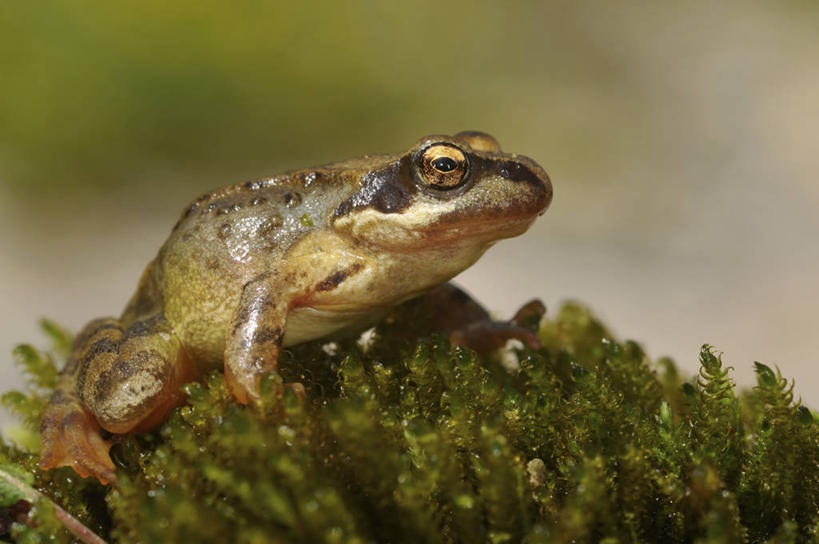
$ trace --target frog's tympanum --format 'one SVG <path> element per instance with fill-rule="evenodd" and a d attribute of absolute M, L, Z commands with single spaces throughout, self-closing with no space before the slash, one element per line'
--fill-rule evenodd
<path fill-rule="evenodd" d="M 95 476 L 104 483 L 115 480 L 115 471 L 100 429 L 116 434 L 145 432 L 161 423 L 184 398 L 179 386 L 223 365 L 225 378 L 238 403 L 247 403 L 257 397 L 261 375 L 276 370 L 281 348 L 316 339 L 366 329 L 397 304 L 432 292 L 442 302 L 437 306 L 453 316 L 452 338 L 466 343 L 498 345 L 490 339 L 517 337 L 535 343 L 532 333 L 515 322 L 466 323 L 471 317 L 487 315 L 473 302 L 443 284 L 476 261 L 497 240 L 522 234 L 547 207 L 553 195 L 545 170 L 528 157 L 505 153 L 490 135 L 464 131 L 454 136 L 432 136 L 422 139 L 402 155 L 374 155 L 227 187 L 200 197 L 187 207 L 155 259 L 146 267 L 136 291 L 120 317 L 93 320 L 80 333 L 42 421 L 42 468 L 70 466 L 82 476 Z M 465 301 L 467 311 L 449 307 Z"/>

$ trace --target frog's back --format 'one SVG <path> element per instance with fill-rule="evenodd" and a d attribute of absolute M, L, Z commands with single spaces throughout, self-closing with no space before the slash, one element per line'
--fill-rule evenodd
<path fill-rule="evenodd" d="M 332 166 L 301 171 L 272 178 L 245 182 L 202 195 L 186 208 L 171 234 L 146 272 L 138 290 L 125 312 L 124 319 L 142 317 L 152 311 L 161 310 L 196 360 L 216 363 L 221 358 L 225 339 L 244 285 L 254 277 L 275 269 L 295 242 L 306 233 L 314 229 L 326 228 L 337 205 L 355 189 L 346 177 L 350 169 Z"/>
<path fill-rule="evenodd" d="M 159 257 L 165 258 L 182 248 L 186 249 L 206 245 L 208 253 L 226 252 L 234 263 L 247 263 L 256 260 L 269 261 L 271 251 L 275 253 L 284 251 L 305 232 L 317 228 L 327 228 L 334 212 L 339 204 L 361 188 L 361 174 L 372 169 L 373 165 L 388 161 L 389 156 L 373 155 L 320 167 L 302 170 L 266 179 L 253 180 L 226 187 L 199 197 L 186 208 L 160 252 Z"/>
<path fill-rule="evenodd" d="M 311 171 L 304 173 L 246 182 L 203 195 L 187 207 L 172 233 L 160 251 L 159 258 L 164 266 L 172 265 L 178 260 L 195 262 L 209 269 L 229 264 L 230 268 L 257 271 L 262 264 L 273 261 L 307 230 L 325 227 L 333 208 L 334 197 L 338 190 L 338 183 L 325 173 Z M 217 263 L 213 259 L 225 260 Z"/>

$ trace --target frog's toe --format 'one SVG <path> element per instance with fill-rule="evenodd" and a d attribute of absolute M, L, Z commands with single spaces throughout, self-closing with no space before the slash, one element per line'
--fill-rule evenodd
<path fill-rule="evenodd" d="M 247 380 L 240 380 L 234 373 L 229 365 L 225 365 L 224 374 L 224 378 L 228 388 L 237 403 L 244 404 L 248 404 L 252 398 L 256 398 L 258 395 L 255 389 L 251 385 L 250 388 Z"/>
<path fill-rule="evenodd" d="M 512 318 L 510 321 L 511 324 L 536 330 L 546 312 L 546 307 L 540 299 L 532 299 L 521 307 Z"/>
<path fill-rule="evenodd" d="M 99 426 L 93 418 L 83 410 L 77 409 L 62 414 L 46 413 L 41 424 L 42 444 L 40 466 L 43 470 L 65 466 L 71 466 L 81 477 L 95 476 L 101 483 L 106 484 L 116 481 L 115 467 L 109 455 L 110 443 L 102 439 Z"/>

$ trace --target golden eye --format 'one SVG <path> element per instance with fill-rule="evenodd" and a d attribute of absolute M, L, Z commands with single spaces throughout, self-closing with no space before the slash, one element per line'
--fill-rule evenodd
<path fill-rule="evenodd" d="M 435 188 L 445 190 L 457 187 L 465 180 L 468 168 L 467 159 L 464 153 L 458 148 L 450 144 L 435 144 L 424 150 L 421 156 L 420 169 L 424 181 Z"/>

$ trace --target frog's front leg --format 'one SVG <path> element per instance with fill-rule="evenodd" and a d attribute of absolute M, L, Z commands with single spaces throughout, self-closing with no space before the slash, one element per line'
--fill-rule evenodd
<path fill-rule="evenodd" d="M 283 339 L 287 314 L 292 298 L 282 291 L 281 287 L 277 285 L 279 278 L 272 273 L 265 273 L 256 277 L 244 286 L 232 330 L 228 338 L 225 354 L 225 379 L 232 393 L 238 402 L 245 404 L 258 395 L 259 382 L 263 374 L 277 370 L 277 362 Z"/>
<path fill-rule="evenodd" d="M 113 464 L 108 454 L 109 444 L 100 437 L 100 427 L 114 433 L 141 432 L 148 430 L 164 420 L 169 411 L 184 399 L 180 386 L 194 377 L 193 367 L 167 320 L 160 314 L 135 321 L 125 329 L 117 319 L 102 319 L 91 322 L 76 338 L 71 356 L 42 419 L 41 430 L 41 467 L 71 466 L 82 476 L 94 476 L 104 482 L 115 480 Z"/>
<path fill-rule="evenodd" d="M 296 249 L 288 260 L 288 265 L 278 270 L 261 273 L 244 286 L 235 315 L 233 327 L 228 336 L 225 354 L 225 380 L 237 401 L 245 404 L 257 396 L 262 375 L 277 371 L 279 354 L 284 340 L 290 312 L 299 308 L 328 306 L 360 299 L 356 284 L 351 288 L 353 296 L 345 289 L 349 280 L 365 275 L 372 265 L 366 259 L 327 247 L 320 251 L 313 250 L 312 240 L 308 238 L 301 243 L 307 249 L 300 253 Z M 312 324 L 308 336 L 314 338 L 324 336 L 317 328 L 321 324 Z M 304 387 L 298 383 L 284 385 L 293 388 L 298 395 L 304 394 Z M 337 321 L 344 322 L 346 317 L 342 314 Z"/>

